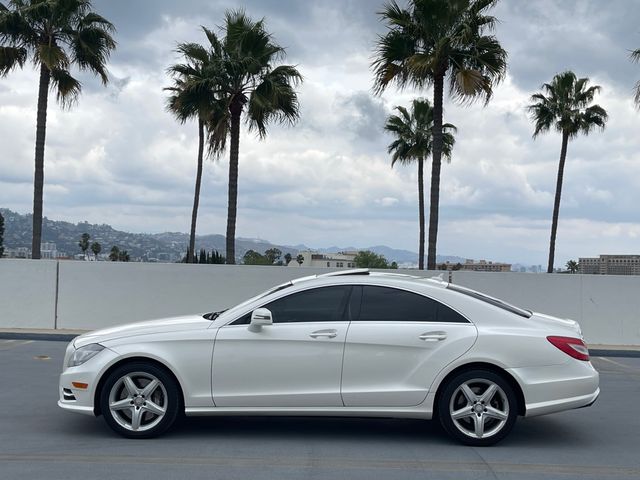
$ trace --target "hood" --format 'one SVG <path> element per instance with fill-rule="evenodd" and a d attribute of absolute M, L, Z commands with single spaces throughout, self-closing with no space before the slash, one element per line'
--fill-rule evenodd
<path fill-rule="evenodd" d="M 580 326 L 577 321 L 569 319 L 562 319 L 537 312 L 533 312 L 531 319 L 539 325 L 548 327 L 550 334 L 554 334 L 568 336 L 577 336 L 582 339 L 583 335 Z"/>
<path fill-rule="evenodd" d="M 149 334 L 191 330 L 208 329 L 212 322 L 199 315 L 190 315 L 163 319 L 132 323 L 89 332 L 75 338 L 73 342 L 76 348 L 92 343 L 98 343 L 125 337 Z"/>

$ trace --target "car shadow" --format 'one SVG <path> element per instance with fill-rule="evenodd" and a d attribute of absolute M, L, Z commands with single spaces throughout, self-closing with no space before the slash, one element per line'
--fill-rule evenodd
<path fill-rule="evenodd" d="M 464 447 L 448 437 L 437 421 L 411 419 L 274 416 L 203 416 L 203 417 L 182 417 L 171 430 L 160 437 L 155 441 L 190 439 L 213 441 L 278 440 L 307 442 L 311 440 L 323 441 L 381 443 L 387 444 L 396 442 L 404 444 L 435 445 Z M 506 439 L 501 442 L 500 446 L 557 448 L 569 445 L 586 448 L 598 445 L 597 436 L 587 435 L 581 425 L 562 415 L 531 418 L 519 418 L 513 430 Z M 92 419 L 84 416 L 65 415 L 64 422 L 41 423 L 40 428 L 54 434 L 73 431 L 74 435 L 90 439 L 108 438 L 126 440 L 110 430 L 101 417 Z"/>
<path fill-rule="evenodd" d="M 253 438 L 260 439 L 267 437 L 271 440 L 284 439 L 291 441 L 307 441 L 311 438 L 326 441 L 388 442 L 431 444 L 461 446 L 448 437 L 437 421 L 409 419 L 317 417 L 286 417 L 227 416 L 223 417 L 185 417 L 169 435 L 173 438 L 189 438 L 205 437 L 212 440 L 217 438 L 227 440 Z M 519 418 L 514 430 L 500 445 L 560 447 L 569 444 L 588 447 L 593 445 L 593 441 L 580 429 L 574 428 L 574 423 L 565 419 L 557 419 L 545 417 L 532 419 Z"/>
<path fill-rule="evenodd" d="M 182 419 L 179 426 L 172 432 L 173 437 L 192 436 L 222 437 L 226 439 L 267 436 L 271 439 L 303 440 L 311 437 L 322 439 L 360 440 L 367 439 L 373 441 L 379 439 L 388 442 L 397 439 L 403 441 L 424 441 L 427 436 L 437 438 L 441 434 L 439 423 L 429 421 L 398 419 L 319 417 L 254 416 L 227 416 L 223 417 L 187 417 Z"/>

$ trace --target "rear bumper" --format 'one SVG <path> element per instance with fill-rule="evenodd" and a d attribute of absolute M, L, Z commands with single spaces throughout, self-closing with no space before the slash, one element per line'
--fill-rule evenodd
<path fill-rule="evenodd" d="M 598 373 L 589 362 L 580 361 L 571 359 L 568 363 L 560 365 L 540 367 L 529 367 L 517 368 L 508 370 L 516 379 L 522 387 L 525 400 L 525 416 L 530 417 L 552 413 L 589 406 L 594 403 L 600 394 Z"/>
<path fill-rule="evenodd" d="M 593 405 L 597 399 L 600 393 L 599 387 L 596 391 L 590 394 L 586 395 L 545 402 L 541 402 L 534 404 L 527 404 L 525 416 L 529 417 L 541 415 L 563 411 L 572 409 L 583 408 Z"/>

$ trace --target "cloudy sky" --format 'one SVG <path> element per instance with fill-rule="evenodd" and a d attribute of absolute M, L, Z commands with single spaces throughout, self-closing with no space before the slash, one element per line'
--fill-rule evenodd
<path fill-rule="evenodd" d="M 385 245 L 417 251 L 417 193 L 415 168 L 391 168 L 385 146 L 392 140 L 381 130 L 386 117 L 396 105 L 406 105 L 414 96 L 431 96 L 431 91 L 389 91 L 380 97 L 372 96 L 371 54 L 377 35 L 385 31 L 376 14 L 383 0 L 248 0 L 243 3 L 226 0 L 94 0 L 95 9 L 116 24 L 118 47 L 110 62 L 111 85 L 104 89 L 95 79 L 83 76 L 84 93 L 78 106 L 64 112 L 50 99 L 45 167 L 45 215 L 53 219 L 105 223 L 133 232 L 188 231 L 196 161 L 196 124 L 179 125 L 165 110 L 166 67 L 179 59 L 174 52 L 177 41 L 205 41 L 198 25 L 219 26 L 225 9 L 243 7 L 254 17 L 265 17 L 277 41 L 287 48 L 287 62 L 296 64 L 306 79 L 300 90 L 301 120 L 296 127 L 272 127 L 265 142 L 244 131 L 240 147 L 238 236 L 257 237 L 284 244 L 304 243 L 312 247 Z M 632 104 L 632 87 L 640 77 L 640 66 L 629 62 L 629 50 L 640 47 L 640 1 L 556 0 L 502 0 L 494 11 L 501 22 L 496 33 L 509 55 L 509 74 L 488 106 L 445 104 L 445 120 L 459 127 L 453 159 L 442 171 L 439 254 L 545 265 L 561 137 L 551 132 L 534 141 L 525 109 L 529 96 L 561 70 L 570 69 L 603 87 L 596 101 L 609 111 L 610 120 L 605 131 L 575 140 L 569 145 L 556 254 L 558 267 L 571 258 L 608 253 L 640 253 L 640 114 Z M 0 205 L 26 214 L 31 210 L 37 76 L 30 66 L 0 80 Z M 198 233 L 225 233 L 228 157 L 205 165 Z"/>

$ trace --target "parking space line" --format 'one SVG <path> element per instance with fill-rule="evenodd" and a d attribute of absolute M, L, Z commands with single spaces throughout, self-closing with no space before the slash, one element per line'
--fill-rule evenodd
<path fill-rule="evenodd" d="M 626 369 L 633 369 L 633 367 L 618 362 L 605 357 L 595 357 L 598 358 L 600 360 L 602 360 L 611 364 L 622 367 Z"/>
<path fill-rule="evenodd" d="M 6 350 L 17 347 L 19 346 L 28 344 L 33 343 L 33 340 L 22 340 L 13 339 L 9 340 L 0 340 L 0 350 Z"/>

